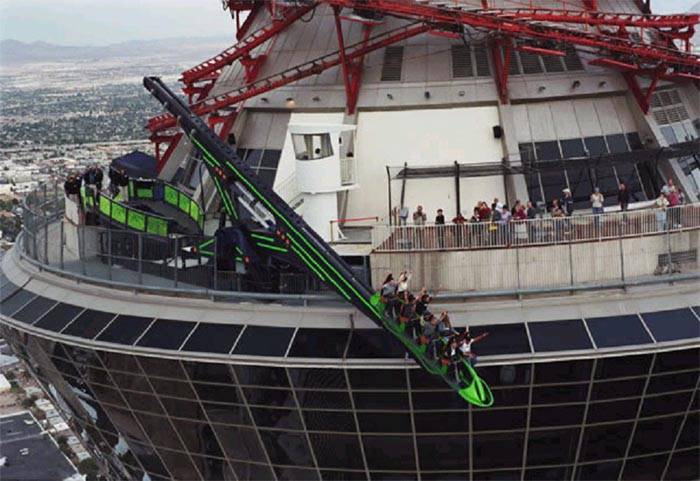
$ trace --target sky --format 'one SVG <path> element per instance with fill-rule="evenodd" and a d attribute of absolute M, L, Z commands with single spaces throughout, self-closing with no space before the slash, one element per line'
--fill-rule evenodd
<path fill-rule="evenodd" d="M 103 45 L 132 40 L 143 40 L 172 37 L 233 36 L 233 23 L 228 13 L 223 11 L 219 0 L 0 0 L 0 39 L 11 38 L 28 42 L 40 40 L 63 45 Z M 676 13 L 688 11 L 699 0 L 652 0 L 652 8 L 657 13 Z"/>

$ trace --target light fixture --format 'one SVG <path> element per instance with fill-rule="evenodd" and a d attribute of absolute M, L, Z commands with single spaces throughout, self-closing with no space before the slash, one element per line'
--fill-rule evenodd
<path fill-rule="evenodd" d="M 285 103 L 286 107 L 291 108 L 295 106 L 295 102 L 293 98 L 291 97 L 289 97 L 285 99 Z"/>
<path fill-rule="evenodd" d="M 539 86 L 538 91 L 540 93 L 544 92 L 546 90 L 546 86 Z"/>
<path fill-rule="evenodd" d="M 268 103 L 269 102 L 267 98 L 266 97 L 262 97 L 261 96 L 260 101 L 264 103 Z"/>
<path fill-rule="evenodd" d="M 458 96 L 463 97 L 465 96 L 465 91 L 461 90 L 459 91 L 458 92 Z"/>
<path fill-rule="evenodd" d="M 581 86 L 581 82 L 579 80 L 575 80 L 572 84 L 572 89 L 576 89 L 580 87 Z"/>
<path fill-rule="evenodd" d="M 321 99 L 319 98 L 321 97 L 315 96 L 311 99 L 315 102 L 320 102 Z"/>
<path fill-rule="evenodd" d="M 598 83 L 598 87 L 601 88 L 606 86 L 607 85 L 607 81 L 603 80 Z"/>
<path fill-rule="evenodd" d="M 391 93 L 387 93 L 387 97 L 389 100 L 393 100 L 394 98 L 392 94 Z"/>
<path fill-rule="evenodd" d="M 429 91 L 425 91 L 424 94 L 425 99 L 430 99 L 431 95 Z"/>

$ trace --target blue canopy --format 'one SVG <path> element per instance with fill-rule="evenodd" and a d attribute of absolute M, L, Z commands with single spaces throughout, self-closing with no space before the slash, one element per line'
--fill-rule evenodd
<path fill-rule="evenodd" d="M 130 153 L 112 160 L 111 166 L 117 169 L 124 168 L 128 176 L 134 178 L 157 178 L 156 160 L 154 157 L 140 151 L 136 150 Z"/>

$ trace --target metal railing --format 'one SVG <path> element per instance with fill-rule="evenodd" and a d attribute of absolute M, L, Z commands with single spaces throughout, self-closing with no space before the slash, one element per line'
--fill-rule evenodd
<path fill-rule="evenodd" d="M 356 183 L 356 165 L 354 157 L 343 157 L 340 159 L 341 179 L 341 185 L 350 185 Z"/>
<path fill-rule="evenodd" d="M 690 204 L 666 209 L 652 208 L 595 215 L 579 215 L 561 218 L 541 218 L 506 222 L 480 222 L 457 224 L 417 226 L 413 225 L 375 225 L 372 229 L 372 252 L 411 252 L 453 250 L 467 250 L 565 244 L 644 236 L 700 228 L 700 204 Z"/>
<path fill-rule="evenodd" d="M 507 240 L 490 230 L 464 231 L 476 236 L 482 234 L 482 243 L 468 243 L 466 234 L 456 243 L 459 233 L 449 231 L 453 226 L 444 226 L 444 249 L 439 248 L 441 240 L 435 226 L 415 227 L 391 227 L 403 234 L 410 230 L 422 244 L 422 250 L 377 251 L 372 255 L 370 283 L 376 287 L 387 273 L 411 269 L 413 286 L 426 286 L 444 299 L 489 296 L 510 296 L 523 294 L 610 288 L 698 279 L 698 235 L 700 205 L 687 205 L 659 216 L 654 210 L 602 215 L 592 227 L 585 222 L 591 216 L 581 216 L 568 219 L 540 219 L 540 224 L 530 223 L 532 231 L 526 228 L 527 242 L 516 242 L 515 231 L 510 231 L 512 249 L 505 249 Z M 282 274 L 265 282 L 252 282 L 250 277 L 236 271 L 234 263 L 217 265 L 213 255 L 218 249 L 216 238 L 196 235 L 157 236 L 144 232 L 78 224 L 71 221 L 66 209 L 77 208 L 72 201 L 66 202 L 62 190 L 41 187 L 24 201 L 23 230 L 16 244 L 21 256 L 40 269 L 73 279 L 125 289 L 222 299 L 245 299 L 306 304 L 317 299 L 323 302 L 335 297 L 316 280 L 305 274 Z M 206 247 L 197 252 L 185 248 L 206 243 Z"/>

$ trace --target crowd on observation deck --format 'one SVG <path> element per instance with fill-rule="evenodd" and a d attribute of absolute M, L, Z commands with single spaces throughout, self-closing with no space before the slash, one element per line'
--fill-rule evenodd
<path fill-rule="evenodd" d="M 530 201 L 524 203 L 517 199 L 512 208 L 495 197 L 491 203 L 482 200 L 476 203 L 469 219 L 460 212 L 449 221 L 442 208 L 438 208 L 432 224 L 428 220 L 428 214 L 422 205 L 418 205 L 409 219 L 408 208 L 394 210 L 395 237 L 389 240 L 397 248 L 461 248 L 499 246 L 537 242 L 555 242 L 570 239 L 596 238 L 604 226 L 602 216 L 605 212 L 605 197 L 597 186 L 590 197 L 590 210 L 576 209 L 571 190 L 567 188 L 563 189 L 561 197 L 553 199 L 545 214 Z M 683 192 L 675 186 L 670 178 L 661 188 L 659 196 L 642 212 L 653 212 L 651 229 L 658 231 L 681 227 L 681 215 L 679 207 L 685 203 Z M 620 183 L 616 196 L 623 221 L 630 219 L 623 214 L 629 211 L 630 193 L 625 183 Z M 575 232 L 570 218 L 575 215 L 588 214 L 588 222 L 579 222 L 576 227 L 580 232 Z M 643 226 L 647 231 L 651 227 Z M 638 229 L 643 227 L 629 226 Z"/>

